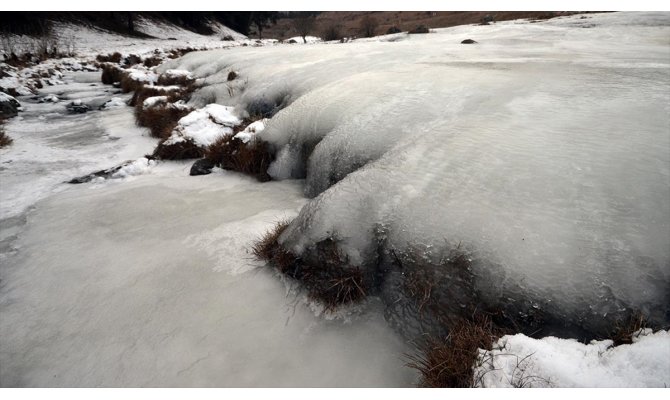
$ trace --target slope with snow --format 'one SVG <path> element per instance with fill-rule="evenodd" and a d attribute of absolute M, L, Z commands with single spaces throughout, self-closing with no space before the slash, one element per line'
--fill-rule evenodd
<path fill-rule="evenodd" d="M 208 87 L 194 94 L 193 103 L 215 94 L 217 102 L 246 109 L 259 102 L 285 106 L 258 136 L 276 146 L 278 157 L 269 170 L 274 178 L 306 177 L 306 194 L 314 198 L 280 238 L 284 245 L 299 256 L 316 250 L 315 243 L 333 237 L 352 263 L 369 269 L 378 267 L 380 240 L 387 249 L 405 249 L 408 245 L 447 250 L 458 248 L 468 254 L 479 299 L 491 308 L 502 307 L 521 319 L 537 310 L 552 320 L 565 322 L 562 334 L 572 334 L 575 326 L 591 337 L 606 333 L 614 322 L 636 309 L 648 315 L 656 326 L 669 324 L 670 284 L 670 96 L 670 13 L 612 13 L 561 18 L 539 23 L 520 21 L 442 29 L 428 35 L 407 35 L 405 40 L 200 52 L 170 62 L 158 69 L 178 68 L 190 71 Z M 238 71 L 245 85 L 231 89 L 225 77 L 230 69 Z M 476 39 L 477 45 L 460 44 L 466 38 Z"/>

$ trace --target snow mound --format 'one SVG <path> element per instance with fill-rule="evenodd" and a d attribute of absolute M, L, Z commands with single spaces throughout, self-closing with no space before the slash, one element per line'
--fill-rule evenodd
<path fill-rule="evenodd" d="M 612 347 L 612 340 L 594 341 L 587 345 L 573 340 L 550 337 L 535 340 L 521 334 L 502 337 L 493 347 L 491 351 L 481 350 L 474 372 L 476 385 L 484 387 L 667 387 L 670 383 L 670 331 L 660 331 L 653 333 L 649 329 L 639 331 L 633 338 L 633 344 Z"/>
<path fill-rule="evenodd" d="M 170 137 L 165 141 L 165 145 L 175 144 L 185 140 L 190 139 L 197 145 L 201 147 L 208 146 L 221 136 L 233 133 L 233 127 L 240 124 L 241 120 L 233 114 L 234 108 L 215 104 L 209 104 L 203 108 L 193 111 L 178 121 L 178 125 L 175 129 Z"/>
<path fill-rule="evenodd" d="M 264 130 L 268 120 L 266 117 L 262 119 L 254 122 L 250 124 L 242 131 L 236 134 L 235 138 L 242 141 L 244 143 L 248 142 L 257 134 Z"/>

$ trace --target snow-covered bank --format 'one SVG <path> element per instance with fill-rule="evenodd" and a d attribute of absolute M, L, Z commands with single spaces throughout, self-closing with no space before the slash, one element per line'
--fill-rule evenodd
<path fill-rule="evenodd" d="M 131 181 L 75 186 L 40 203 L 28 215 L 26 226 L 17 242 L 18 254 L 3 265 L 0 292 L 0 381 L 3 386 L 169 386 L 267 387 L 410 386 L 416 375 L 403 365 L 402 354 L 408 350 L 384 322 L 377 303 L 371 303 L 366 312 L 343 319 L 329 320 L 317 315 L 273 276 L 247 253 L 249 243 L 277 219 L 294 216 L 305 201 L 301 193 L 301 181 L 260 183 L 236 174 L 223 172 L 202 177 L 187 177 L 189 164 L 165 163 Z"/>
<path fill-rule="evenodd" d="M 670 332 L 664 331 L 653 333 L 649 329 L 637 332 L 633 337 L 633 343 L 614 347 L 611 340 L 595 341 L 587 345 L 571 340 L 549 337 L 538 340 L 532 339 L 520 334 L 509 336 L 505 336 L 495 343 L 491 351 L 481 351 L 475 370 L 475 383 L 481 387 L 667 387 L 670 383 Z"/>
<path fill-rule="evenodd" d="M 280 238 L 285 248 L 304 258 L 318 251 L 317 243 L 334 239 L 351 264 L 399 278 L 382 280 L 388 304 L 403 304 L 403 270 L 391 256 L 391 250 L 416 253 L 436 266 L 455 248 L 467 255 L 469 282 L 474 290 L 461 293 L 467 301 L 449 306 L 457 313 L 472 306 L 504 310 L 505 316 L 531 331 L 552 325 L 551 333 L 604 337 L 617 320 L 638 309 L 656 326 L 667 326 L 670 313 L 670 152 L 670 95 L 669 56 L 670 13 L 613 13 L 560 18 L 543 22 L 513 21 L 487 26 L 465 26 L 443 29 L 424 35 L 407 35 L 406 40 L 191 53 L 158 69 L 187 69 L 207 85 L 194 95 L 193 103 L 214 96 L 218 103 L 246 108 L 258 101 L 285 106 L 258 136 L 277 147 L 277 159 L 269 171 L 274 178 L 306 177 L 306 194 L 315 196 Z M 225 77 L 232 68 L 242 77 L 232 88 Z M 478 44 L 460 44 L 469 37 Z M 408 324 L 398 310 L 395 317 Z"/>

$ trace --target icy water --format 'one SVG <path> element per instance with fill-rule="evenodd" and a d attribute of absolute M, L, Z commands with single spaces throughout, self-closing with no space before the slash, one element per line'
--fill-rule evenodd
<path fill-rule="evenodd" d="M 248 387 L 317 386 L 412 386 L 416 380 L 415 372 L 405 366 L 404 354 L 411 350 L 385 323 L 375 300 L 356 310 L 344 311 L 340 316 L 325 315 L 251 257 L 248 250 L 251 242 L 278 219 L 295 216 L 304 203 L 301 181 L 261 183 L 234 173 L 218 172 L 208 176 L 188 177 L 189 163 L 163 163 L 149 169 L 142 175 L 75 186 L 61 183 L 67 179 L 150 153 L 156 141 L 134 126 L 130 107 L 71 116 L 62 114 L 66 101 L 55 104 L 24 103 L 25 112 L 6 127 L 15 144 L 0 151 L 2 194 L 0 298 L 0 387 L 188 386 Z M 100 104 L 113 95 L 100 85 L 90 86 L 97 74 L 76 74 L 67 85 L 49 88 L 62 98 L 81 99 L 86 103 Z"/>

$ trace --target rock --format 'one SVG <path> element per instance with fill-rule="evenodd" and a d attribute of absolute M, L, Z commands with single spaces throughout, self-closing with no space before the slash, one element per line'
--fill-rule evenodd
<path fill-rule="evenodd" d="M 12 117 L 17 115 L 20 108 L 20 104 L 14 97 L 4 93 L 0 92 L 0 117 L 7 118 Z"/>
<path fill-rule="evenodd" d="M 91 109 L 88 105 L 82 103 L 81 100 L 76 100 L 65 106 L 68 112 L 68 113 L 73 114 L 85 113 Z"/>
<path fill-rule="evenodd" d="M 462 41 L 461 44 L 473 44 L 478 43 L 474 40 L 470 39 L 466 39 Z"/>
<path fill-rule="evenodd" d="M 204 158 L 196 161 L 192 166 L 190 170 L 190 176 L 206 175 L 211 173 L 215 165 L 211 160 Z"/>
<path fill-rule="evenodd" d="M 238 74 L 234 71 L 230 71 L 227 77 L 227 81 L 231 81 L 237 78 Z"/>
<path fill-rule="evenodd" d="M 297 42 L 297 41 L 293 39 L 289 39 L 291 40 L 287 41 L 287 43 L 292 44 L 296 44 Z"/>

